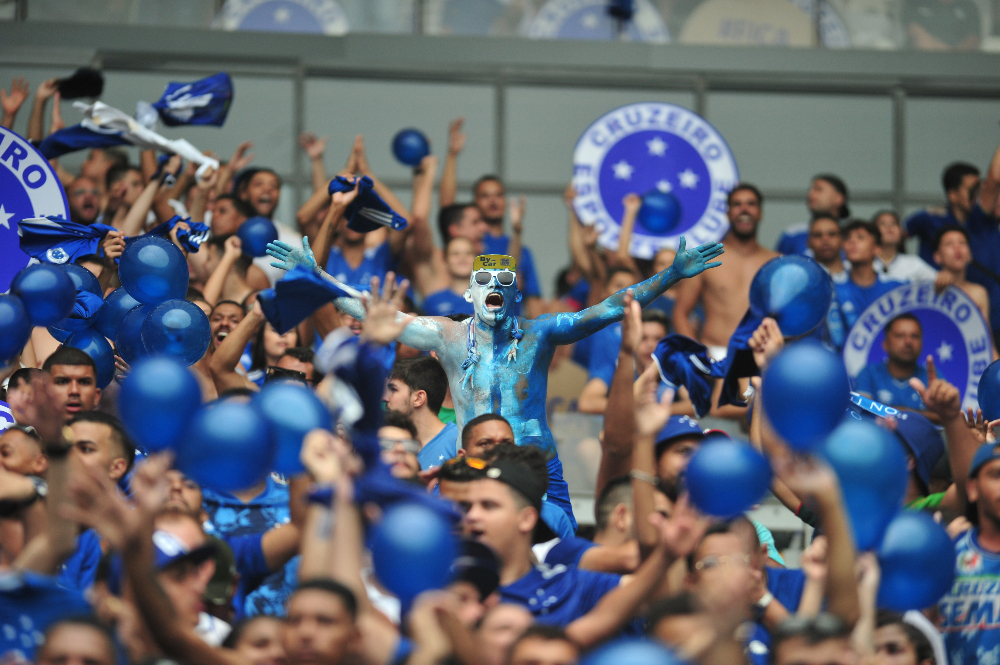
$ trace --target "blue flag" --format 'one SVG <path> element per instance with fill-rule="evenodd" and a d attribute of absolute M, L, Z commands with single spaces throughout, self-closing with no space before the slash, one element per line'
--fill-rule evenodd
<path fill-rule="evenodd" d="M 81 256 L 98 254 L 100 242 L 107 233 L 115 230 L 113 227 L 97 223 L 86 225 L 55 216 L 50 216 L 20 220 L 18 231 L 21 249 L 30 256 L 42 262 L 57 264 L 71 263 Z"/>
<path fill-rule="evenodd" d="M 350 294 L 308 269 L 298 266 L 286 273 L 285 277 L 276 284 L 275 288 L 263 291 L 258 294 L 258 301 L 267 319 L 279 334 L 284 334 L 308 317 L 320 307 L 339 297 L 350 297 Z"/>
<path fill-rule="evenodd" d="M 126 245 L 144 236 L 159 236 L 170 240 L 170 234 L 178 223 L 183 222 L 188 225 L 190 229 L 181 229 L 177 234 L 177 239 L 190 254 L 198 252 L 202 243 L 207 240 L 210 234 L 210 227 L 204 223 L 192 222 L 189 218 L 185 218 L 175 215 L 175 216 L 151 229 L 143 236 L 138 236 L 126 238 Z"/>
<path fill-rule="evenodd" d="M 233 97 L 232 82 L 228 74 L 223 72 L 191 83 L 169 83 L 160 99 L 152 105 L 157 111 L 162 121 L 168 126 L 195 125 L 206 125 L 223 126 Z"/>
<path fill-rule="evenodd" d="M 358 194 L 345 210 L 349 228 L 360 233 L 367 233 L 383 227 L 388 227 L 394 230 L 401 230 L 407 227 L 407 220 L 395 212 L 373 189 L 373 181 L 367 176 L 363 176 L 355 183 L 349 179 L 342 176 L 336 176 L 329 184 L 328 191 L 331 195 L 340 192 L 348 192 L 358 185 Z"/>
<path fill-rule="evenodd" d="M 124 145 L 133 145 L 125 139 L 122 131 L 101 128 L 94 124 L 86 121 L 52 133 L 37 146 L 39 151 L 48 159 L 54 159 L 69 153 L 86 149 L 110 147 Z"/>

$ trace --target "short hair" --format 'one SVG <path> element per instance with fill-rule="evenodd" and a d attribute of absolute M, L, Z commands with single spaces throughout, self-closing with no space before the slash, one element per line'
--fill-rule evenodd
<path fill-rule="evenodd" d="M 237 197 L 242 196 L 246 191 L 250 183 L 255 176 L 261 173 L 267 173 L 275 177 L 278 182 L 279 190 L 283 183 L 279 173 L 268 167 L 248 167 L 238 174 L 236 180 L 233 184 L 233 190 Z"/>
<path fill-rule="evenodd" d="M 955 162 L 948 165 L 944 170 L 942 174 L 942 184 L 943 188 L 946 193 L 958 189 L 961 185 L 963 179 L 968 175 L 974 175 L 978 177 L 981 171 L 974 165 L 964 162 Z"/>
<path fill-rule="evenodd" d="M 819 221 L 824 220 L 828 220 L 834 223 L 839 229 L 840 225 L 840 221 L 832 215 L 826 213 L 822 213 L 815 216 L 810 220 L 808 226 L 810 232 L 814 225 Z"/>
<path fill-rule="evenodd" d="M 142 171 L 137 167 L 131 165 L 127 163 L 122 164 L 115 164 L 110 167 L 106 173 L 105 178 L 105 185 L 107 189 L 110 189 L 113 184 L 123 179 L 129 171 L 137 171 L 142 177 Z"/>
<path fill-rule="evenodd" d="M 631 478 L 627 475 L 609 480 L 602 490 L 595 504 L 595 521 L 597 531 L 602 531 L 607 527 L 612 514 L 619 504 L 632 504 Z"/>
<path fill-rule="evenodd" d="M 876 244 L 881 244 L 881 233 L 876 225 L 870 221 L 858 219 L 855 219 L 848 222 L 842 229 L 842 237 L 846 239 L 854 230 L 863 230 L 871 235 L 875 240 Z"/>
<path fill-rule="evenodd" d="M 88 366 L 92 368 L 96 379 L 97 373 L 97 369 L 96 362 L 88 354 L 77 348 L 64 345 L 60 345 L 43 363 L 42 370 L 46 372 L 51 372 L 52 367 L 57 365 L 72 366 Z"/>
<path fill-rule="evenodd" d="M 615 275 L 622 273 L 628 274 L 633 280 L 637 280 L 639 277 L 633 269 L 619 265 L 609 269 L 606 275 L 604 282 L 605 286 L 609 285 Z"/>
<path fill-rule="evenodd" d="M 235 623 L 230 632 L 220 645 L 224 648 L 234 649 L 247 628 L 255 622 L 261 620 L 268 620 L 282 622 L 282 619 L 275 616 L 263 614 L 247 617 Z"/>
<path fill-rule="evenodd" d="M 661 324 L 667 334 L 671 333 L 671 325 L 670 318 L 662 310 L 650 308 L 642 310 L 641 319 L 642 323 L 656 323 Z"/>
<path fill-rule="evenodd" d="M 446 245 L 450 237 L 450 227 L 454 225 L 459 224 L 466 208 L 473 207 L 473 203 L 456 203 L 441 208 L 438 214 L 438 225 L 442 240 L 442 244 Z"/>
<path fill-rule="evenodd" d="M 664 598 L 653 603 L 646 615 L 645 620 L 648 631 L 652 632 L 662 620 L 676 616 L 689 616 L 697 614 L 702 611 L 696 597 L 690 591 L 685 591 L 676 595 Z"/>
<path fill-rule="evenodd" d="M 461 445 L 463 449 L 466 449 L 474 429 L 482 423 L 495 420 L 504 422 L 510 427 L 513 433 L 513 429 L 508 420 L 501 415 L 492 413 L 486 413 L 475 417 L 466 423 L 462 429 L 461 438 Z"/>
<path fill-rule="evenodd" d="M 945 235 L 955 232 L 962 234 L 971 249 L 971 239 L 968 231 L 964 228 L 955 224 L 951 224 L 940 229 L 934 237 L 932 247 L 934 252 L 936 252 L 940 249 L 940 245 Z"/>
<path fill-rule="evenodd" d="M 234 306 L 238 308 L 245 313 L 245 309 L 243 305 L 233 300 L 224 299 L 219 301 L 211 308 L 211 314 L 215 314 L 214 313 L 216 309 L 223 305 L 230 305 Z"/>
<path fill-rule="evenodd" d="M 905 621 L 904 616 L 897 612 L 882 609 L 878 611 L 876 618 L 876 629 L 892 625 L 897 625 L 904 631 L 916 654 L 916 661 L 920 663 L 926 660 L 934 661 L 934 650 L 927 636 L 916 626 Z"/>
<path fill-rule="evenodd" d="M 215 200 L 215 204 L 223 200 L 227 200 L 231 202 L 238 213 L 244 217 L 249 218 L 255 215 L 255 211 L 251 209 L 249 205 L 244 201 L 229 193 L 219 195 Z"/>
<path fill-rule="evenodd" d="M 87 263 L 97 264 L 104 265 L 104 261 L 99 255 L 95 254 L 88 254 L 79 256 L 75 260 L 74 258 L 73 264 L 78 265 L 83 265 Z"/>
<path fill-rule="evenodd" d="M 687 568 L 689 573 L 694 573 L 696 561 L 695 558 L 696 554 L 701 545 L 709 536 L 716 535 L 721 535 L 733 533 L 728 522 L 716 522 L 709 526 L 693 550 L 686 557 Z"/>
<path fill-rule="evenodd" d="M 561 641 L 571 645 L 579 653 L 580 647 L 568 637 L 563 629 L 553 625 L 537 624 L 533 624 L 524 630 L 519 637 L 516 638 L 509 648 L 507 662 L 510 662 L 511 658 L 515 651 L 521 643 L 529 639 L 537 639 L 547 641 Z"/>
<path fill-rule="evenodd" d="M 900 321 L 905 320 L 914 322 L 923 333 L 922 325 L 918 317 L 912 313 L 906 312 L 893 318 L 886 324 L 884 329 L 887 334 L 895 324 Z"/>
<path fill-rule="evenodd" d="M 0 437 L 7 432 L 16 431 L 21 433 L 28 437 L 41 449 L 43 444 L 40 436 L 36 429 L 32 426 L 19 424 L 15 423 L 4 430 L 0 430 Z"/>
<path fill-rule="evenodd" d="M 400 412 L 392 410 L 388 410 L 384 413 L 382 427 L 394 427 L 406 430 L 414 439 L 418 439 L 418 431 L 412 419 L 408 416 Z"/>
<path fill-rule="evenodd" d="M 115 147 L 108 147 L 104 148 L 100 148 L 106 160 L 112 162 L 112 167 L 117 166 L 125 166 L 129 164 L 129 158 L 128 154 L 124 149 Z"/>
<path fill-rule="evenodd" d="M 467 463 L 468 457 L 460 456 L 444 462 L 439 468 L 438 476 L 439 480 L 462 483 L 485 478 L 485 468 L 477 468 L 478 464 L 474 466 Z"/>
<path fill-rule="evenodd" d="M 447 315 L 444 317 L 455 322 L 462 322 L 473 317 L 469 314 L 461 313 L 453 313 Z"/>
<path fill-rule="evenodd" d="M 301 346 L 287 348 L 281 357 L 290 357 L 303 363 L 313 365 L 313 380 L 315 384 L 322 377 L 322 373 L 315 363 L 315 352 L 310 348 Z"/>
<path fill-rule="evenodd" d="M 486 182 L 497 182 L 501 187 L 505 188 L 504 182 L 502 180 L 498 175 L 492 174 L 486 174 L 477 179 L 472 186 L 472 190 L 474 194 L 475 194 L 480 186 L 481 185 Z"/>
<path fill-rule="evenodd" d="M 224 390 L 218 394 L 218 398 L 214 401 L 219 401 L 227 398 L 238 397 L 252 397 L 258 394 L 257 391 L 244 386 L 238 386 Z"/>
<path fill-rule="evenodd" d="M 101 634 L 104 639 L 108 653 L 113 661 L 118 661 L 118 655 L 115 638 L 110 628 L 107 626 L 94 615 L 79 615 L 63 618 L 58 620 L 49 625 L 44 632 L 44 636 L 42 644 L 37 651 L 42 652 L 44 650 L 54 632 L 65 626 L 70 626 L 74 625 L 87 627 Z"/>
<path fill-rule="evenodd" d="M 431 356 L 419 356 L 414 358 L 397 360 L 392 369 L 388 379 L 398 379 L 413 390 L 421 390 L 426 393 L 428 409 L 435 414 L 439 413 L 448 389 L 448 379 L 445 371 L 438 360 Z"/>
<path fill-rule="evenodd" d="M 831 639 L 845 639 L 850 637 L 851 629 L 839 616 L 824 612 L 812 617 L 805 617 L 793 616 L 782 621 L 772 633 L 772 655 L 776 653 L 782 643 L 791 639 L 802 638 L 810 645 L 815 645 Z"/>
<path fill-rule="evenodd" d="M 100 424 L 108 426 L 112 433 L 112 440 L 120 449 L 121 455 L 127 462 L 126 474 L 131 469 L 134 463 L 136 448 L 118 419 L 112 415 L 99 411 L 83 411 L 78 413 L 69 421 L 70 425 L 80 422 Z"/>
<path fill-rule="evenodd" d="M 7 391 L 18 388 L 23 383 L 30 384 L 34 377 L 44 371 L 33 367 L 21 367 L 12 374 L 8 380 Z"/>
<path fill-rule="evenodd" d="M 731 206 L 733 196 L 740 191 L 748 191 L 754 194 L 757 200 L 759 206 L 763 206 L 764 198 L 761 192 L 755 185 L 744 182 L 740 182 L 731 190 L 729 192 L 727 196 L 727 207 Z"/>
<path fill-rule="evenodd" d="M 352 621 L 356 621 L 358 612 L 358 605 L 357 600 L 353 592 L 346 586 L 330 578 L 313 578 L 300 582 L 293 593 L 293 596 L 300 592 L 308 590 L 317 590 L 326 592 L 339 598 L 345 607 Z"/>

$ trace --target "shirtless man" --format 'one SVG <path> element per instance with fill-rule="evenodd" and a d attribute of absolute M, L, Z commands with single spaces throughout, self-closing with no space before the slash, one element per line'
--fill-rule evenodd
<path fill-rule="evenodd" d="M 762 265 L 779 254 L 760 245 L 757 240 L 757 231 L 762 215 L 762 197 L 758 189 L 751 184 L 741 183 L 730 192 L 728 199 L 728 216 L 730 228 L 722 243 L 728 258 L 718 270 L 707 271 L 681 282 L 672 317 L 675 329 L 678 333 L 700 341 L 707 347 L 713 358 L 720 359 L 725 356 L 729 340 L 749 306 L 749 288 L 753 278 Z M 705 314 L 700 339 L 689 318 L 700 298 Z"/>
<path fill-rule="evenodd" d="M 967 281 L 966 270 L 972 259 L 968 232 L 963 228 L 956 225 L 942 229 L 935 240 L 933 259 L 941 268 L 941 275 L 945 284 L 952 285 L 963 291 L 977 306 L 988 325 L 990 320 L 990 305 L 988 293 L 982 285 Z M 994 361 L 998 356 L 994 347 Z"/>

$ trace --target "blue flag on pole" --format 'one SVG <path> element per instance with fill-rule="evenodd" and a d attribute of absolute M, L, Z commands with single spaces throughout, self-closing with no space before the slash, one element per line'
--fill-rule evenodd
<path fill-rule="evenodd" d="M 34 218 L 20 220 L 18 231 L 21 249 L 30 256 L 42 262 L 57 264 L 71 263 L 81 256 L 98 254 L 100 242 L 107 233 L 115 230 L 113 227 L 97 223 L 86 225 L 56 216 Z"/>
<path fill-rule="evenodd" d="M 407 227 L 407 220 L 395 212 L 373 189 L 373 182 L 369 176 L 362 176 L 356 183 L 342 176 L 337 176 L 329 184 L 328 191 L 331 195 L 337 193 L 349 192 L 358 186 L 358 193 L 354 200 L 348 205 L 344 213 L 348 220 L 348 228 L 361 233 L 367 233 L 383 227 L 388 227 L 394 230 L 401 230 Z"/>
<path fill-rule="evenodd" d="M 69 153 L 87 149 L 109 147 L 132 144 L 125 139 L 122 131 L 101 128 L 94 124 L 86 121 L 52 133 L 37 146 L 39 151 L 48 159 L 54 159 Z"/>
<path fill-rule="evenodd" d="M 157 111 L 164 124 L 168 126 L 195 125 L 206 125 L 223 126 L 233 97 L 232 81 L 227 73 L 223 72 L 191 83 L 170 82 L 160 99 L 152 104 Z"/>

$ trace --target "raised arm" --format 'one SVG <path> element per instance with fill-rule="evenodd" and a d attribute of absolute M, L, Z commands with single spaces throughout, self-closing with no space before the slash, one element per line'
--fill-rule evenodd
<path fill-rule="evenodd" d="M 40 141 L 44 138 L 43 133 L 43 128 L 45 108 L 48 101 L 57 91 L 57 79 L 49 79 L 42 83 L 36 91 L 35 98 L 33 103 L 28 125 L 26 137 L 29 141 Z"/>
<path fill-rule="evenodd" d="M 246 388 L 257 389 L 257 386 L 236 372 L 243 351 L 266 320 L 258 302 L 256 300 L 252 309 L 229 335 L 225 338 L 212 355 L 210 365 L 213 380 L 219 393 L 232 388 Z"/>
<path fill-rule="evenodd" d="M 627 194 L 623 201 L 624 212 L 622 220 L 619 237 L 619 247 L 613 255 L 616 264 L 630 269 L 637 274 L 642 274 L 630 253 L 631 240 L 638 213 L 642 205 L 642 198 L 636 194 Z"/>
<path fill-rule="evenodd" d="M 396 212 L 405 218 L 410 217 L 410 212 L 387 186 L 379 180 L 373 172 L 368 164 L 362 135 L 357 135 L 354 148 L 356 157 L 357 168 L 361 174 L 369 177 L 373 183 L 373 190 Z"/>
<path fill-rule="evenodd" d="M 979 201 L 982 208 L 988 215 L 993 216 L 998 197 L 1000 194 L 1000 145 L 998 145 L 981 185 L 979 193 Z"/>
<path fill-rule="evenodd" d="M 0 126 L 4 127 L 8 129 L 12 129 L 15 121 L 17 112 L 26 100 L 29 94 L 29 83 L 23 78 L 16 78 L 12 80 L 11 91 L 8 95 L 6 90 L 0 88 L 0 107 L 2 107 L 3 115 L 0 121 Z"/>
<path fill-rule="evenodd" d="M 695 277 L 707 269 L 719 266 L 722 262 L 712 261 L 724 252 L 722 243 L 707 243 L 691 250 L 686 250 L 686 241 L 682 235 L 676 258 L 671 267 L 634 286 L 635 299 L 643 308 L 683 278 Z M 546 316 L 552 323 L 551 341 L 555 344 L 567 344 L 584 338 L 623 317 L 625 289 L 610 296 L 600 303 L 576 313 L 562 313 Z"/>
<path fill-rule="evenodd" d="M 420 218 L 423 227 L 427 228 L 432 205 L 434 179 L 436 175 L 437 158 L 432 155 L 426 155 L 418 167 L 414 169 L 412 207 L 409 223 L 405 229 L 400 230 L 388 229 L 388 239 L 391 253 L 394 257 L 398 257 L 402 254 L 408 239 L 414 232 L 416 219 Z"/>
<path fill-rule="evenodd" d="M 439 187 L 439 201 L 441 208 L 455 203 L 457 194 L 457 159 L 464 147 L 466 136 L 462 131 L 463 118 L 458 118 L 449 123 L 449 140 L 448 151 L 442 176 Z"/>

